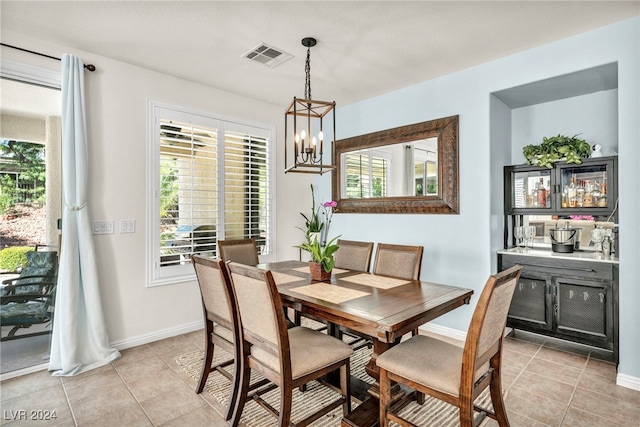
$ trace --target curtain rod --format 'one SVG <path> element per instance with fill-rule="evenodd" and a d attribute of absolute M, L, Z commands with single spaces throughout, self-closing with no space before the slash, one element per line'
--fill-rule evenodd
<path fill-rule="evenodd" d="M 29 50 L 22 48 L 3 43 L 0 43 L 1 46 L 3 46 L 14 49 L 29 53 L 48 58 L 56 60 L 61 61 L 61 58 L 56 57 Z M 93 64 L 84 64 L 84 68 L 85 68 L 91 72 L 95 72 L 96 68 Z"/>

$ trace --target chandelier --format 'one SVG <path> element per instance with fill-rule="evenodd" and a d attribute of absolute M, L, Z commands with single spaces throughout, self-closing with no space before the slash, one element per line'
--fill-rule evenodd
<path fill-rule="evenodd" d="M 333 165 L 335 132 L 335 101 L 330 102 L 314 100 L 311 97 L 310 68 L 310 48 L 318 44 L 315 38 L 307 37 L 302 40 L 302 45 L 308 48 L 305 65 L 306 78 L 305 83 L 305 91 L 303 99 L 295 97 L 285 113 L 285 173 L 290 172 L 322 174 L 334 170 L 336 165 Z M 323 119 L 331 112 L 331 120 L 332 134 L 329 142 L 327 143 L 323 129 Z M 323 164 L 323 150 L 327 145 L 330 149 L 330 159 L 328 164 Z M 289 148 L 289 138 L 293 147 Z M 293 155 L 289 158 L 289 149 Z"/>

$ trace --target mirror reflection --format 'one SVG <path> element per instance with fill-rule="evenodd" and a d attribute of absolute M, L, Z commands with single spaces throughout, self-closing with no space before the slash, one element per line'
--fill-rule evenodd
<path fill-rule="evenodd" d="M 438 141 L 437 137 L 436 137 L 372 148 L 361 149 L 342 153 L 340 161 L 344 167 L 342 180 L 341 198 L 370 198 L 404 196 L 425 196 L 438 194 Z"/>

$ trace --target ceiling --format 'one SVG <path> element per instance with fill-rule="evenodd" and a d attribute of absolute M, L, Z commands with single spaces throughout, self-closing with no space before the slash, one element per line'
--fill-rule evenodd
<path fill-rule="evenodd" d="M 319 44 L 311 49 L 311 86 L 313 99 L 335 100 L 339 106 L 348 104 L 493 60 L 626 19 L 640 14 L 640 1 L 305 1 L 257 1 L 135 1 L 129 2 L 107 1 L 0 1 L 3 42 L 8 31 L 118 60 L 285 107 L 293 96 L 304 96 L 304 64 L 306 48 L 301 45 L 302 37 L 313 36 Z M 241 56 L 260 43 L 266 43 L 295 56 L 279 66 L 270 68 Z M 104 66 L 96 61 L 97 73 Z M 42 52 L 53 55 L 59 55 L 65 52 Z"/>

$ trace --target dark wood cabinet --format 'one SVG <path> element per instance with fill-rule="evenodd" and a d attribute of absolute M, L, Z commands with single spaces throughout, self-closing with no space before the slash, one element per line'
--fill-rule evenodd
<path fill-rule="evenodd" d="M 524 268 L 515 290 L 507 321 L 507 326 L 568 340 L 602 349 L 617 363 L 618 359 L 618 264 L 614 262 L 564 258 L 526 255 L 501 251 L 498 255 L 498 269 L 504 270 L 518 263 Z"/>

